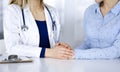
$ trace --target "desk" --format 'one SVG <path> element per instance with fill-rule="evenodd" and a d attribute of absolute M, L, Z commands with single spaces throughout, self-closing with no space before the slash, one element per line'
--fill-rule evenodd
<path fill-rule="evenodd" d="M 120 72 L 120 60 L 64 60 L 52 59 L 46 58 L 44 59 L 34 58 L 34 62 L 32 63 L 26 63 L 10 64 L 0 64 L 0 72 Z"/>

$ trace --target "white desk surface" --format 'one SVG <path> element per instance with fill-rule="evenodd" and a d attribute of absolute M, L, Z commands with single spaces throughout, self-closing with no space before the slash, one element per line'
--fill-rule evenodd
<path fill-rule="evenodd" d="M 46 58 L 44 59 L 34 58 L 34 62 L 32 63 L 21 63 L 13 64 L 15 63 L 11 64 L 0 64 L 0 72 L 120 72 L 120 60 L 64 60 L 52 59 Z"/>

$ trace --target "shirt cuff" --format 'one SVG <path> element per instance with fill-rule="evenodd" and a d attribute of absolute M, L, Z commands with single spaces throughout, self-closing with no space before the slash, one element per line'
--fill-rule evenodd
<path fill-rule="evenodd" d="M 42 48 L 40 56 L 40 58 L 45 58 L 45 54 L 46 48 Z"/>

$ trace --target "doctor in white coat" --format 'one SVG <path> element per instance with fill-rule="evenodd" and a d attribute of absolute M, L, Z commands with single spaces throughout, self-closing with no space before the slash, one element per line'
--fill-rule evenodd
<path fill-rule="evenodd" d="M 67 59 L 72 57 L 73 55 L 73 51 L 70 46 L 64 43 L 58 43 L 59 39 L 60 31 L 60 26 L 59 22 L 58 15 L 55 10 L 55 9 L 49 6 L 44 4 L 43 1 L 44 0 L 10 0 L 10 4 L 4 12 L 4 36 L 5 40 L 6 48 L 8 55 L 15 54 L 21 56 L 38 57 L 44 58 L 45 57 L 61 59 Z M 45 44 L 46 42 L 46 46 Z M 41 27 L 42 26 L 44 27 Z M 44 43 L 41 43 L 42 42 Z"/>

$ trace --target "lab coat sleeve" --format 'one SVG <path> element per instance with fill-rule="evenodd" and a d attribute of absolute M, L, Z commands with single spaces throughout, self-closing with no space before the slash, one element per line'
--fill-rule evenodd
<path fill-rule="evenodd" d="M 56 36 L 55 39 L 56 37 L 55 42 L 59 42 L 60 34 L 61 30 L 60 19 L 59 15 L 57 10 L 53 8 L 54 9 L 53 12 L 54 10 L 54 15 L 56 23 L 56 28 L 57 26 L 56 30 L 57 29 L 55 32 L 55 35 L 53 36 Z"/>
<path fill-rule="evenodd" d="M 24 56 L 35 57 L 39 57 L 40 56 L 41 48 L 37 47 L 38 46 L 27 45 L 23 44 L 22 40 L 21 42 L 20 31 L 21 29 L 19 25 L 20 18 L 18 17 L 20 17 L 16 9 L 11 6 L 7 6 L 9 7 L 4 11 L 4 36 L 6 48 L 6 53 L 7 51 L 8 55 L 12 54 L 16 54 L 20 56 Z"/>

